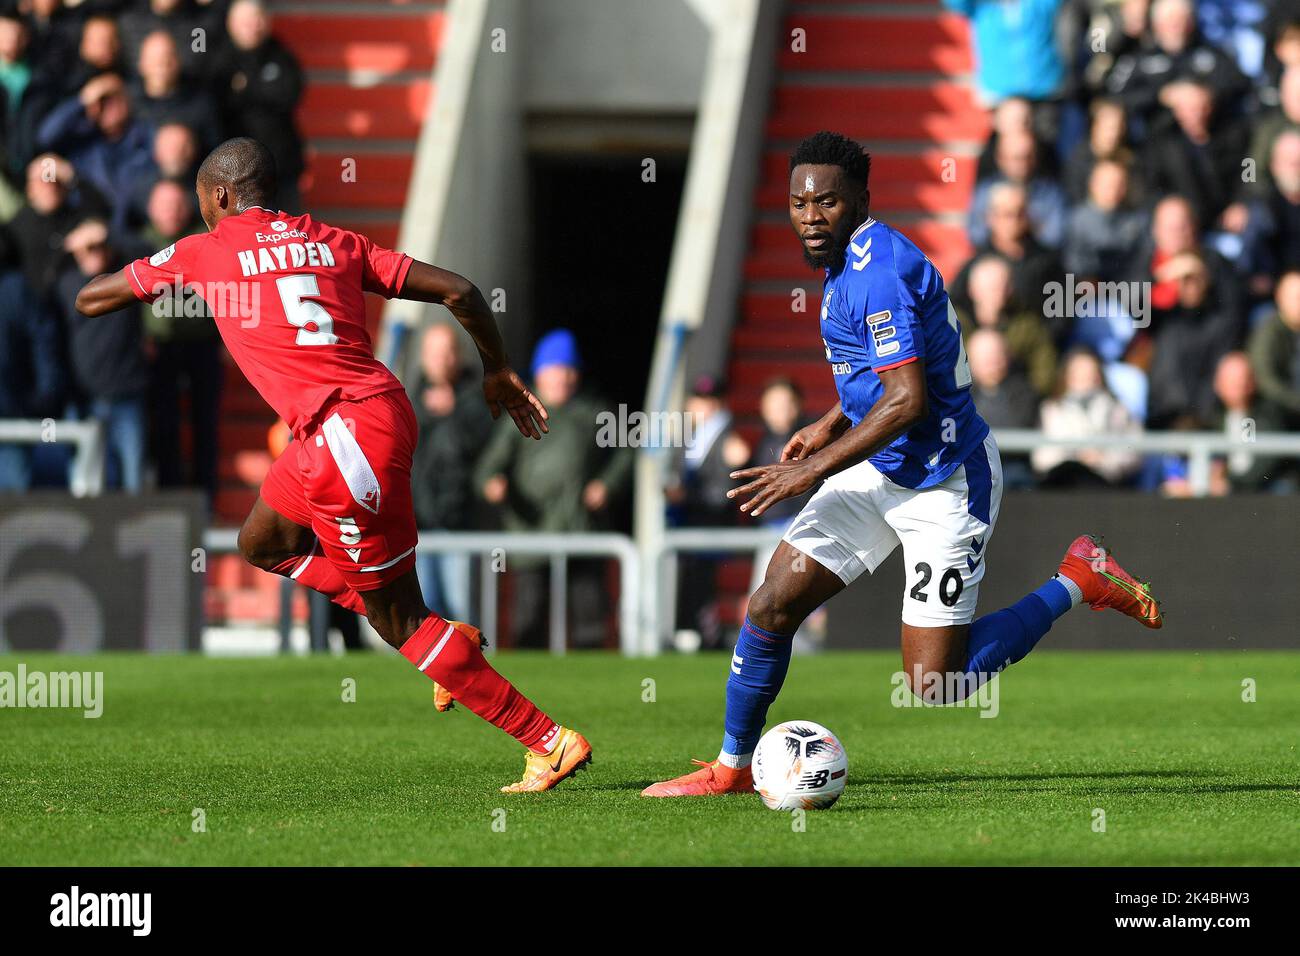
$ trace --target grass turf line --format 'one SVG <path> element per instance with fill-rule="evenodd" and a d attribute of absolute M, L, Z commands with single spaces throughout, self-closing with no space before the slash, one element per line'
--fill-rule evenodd
<path fill-rule="evenodd" d="M 655 780 L 689 770 L 688 757 L 713 757 L 719 742 L 727 661 L 723 655 L 632 660 L 603 655 L 503 654 L 497 665 L 557 718 L 586 732 L 595 747 L 595 767 L 550 794 L 511 796 L 496 792 L 523 770 L 522 748 L 462 709 L 441 716 L 432 709 L 430 683 L 393 655 L 250 659 L 113 654 L 74 658 L 35 654 L 0 656 L 0 670 L 103 670 L 105 711 L 96 721 L 76 711 L 0 709 L 0 865 L 904 864 L 1300 864 L 1300 764 L 1295 727 L 1300 724 L 1300 653 L 1075 653 L 1046 650 L 1001 675 L 998 718 L 965 708 L 894 708 L 889 677 L 900 667 L 897 653 L 849 653 L 797 658 L 769 722 L 799 717 L 823 722 L 842 737 L 849 757 L 849 788 L 834 809 L 807 814 L 805 833 L 752 796 L 686 801 L 641 799 L 638 791 Z M 1258 702 L 1242 702 L 1242 679 L 1257 681 Z M 356 703 L 341 701 L 344 678 L 356 680 Z M 206 813 L 206 834 L 191 831 L 195 808 Z M 1106 833 L 1093 832 L 1095 808 L 1106 811 Z M 647 678 L 654 680 L 654 703 L 643 702 Z M 492 828 L 504 809 L 504 833 Z"/>

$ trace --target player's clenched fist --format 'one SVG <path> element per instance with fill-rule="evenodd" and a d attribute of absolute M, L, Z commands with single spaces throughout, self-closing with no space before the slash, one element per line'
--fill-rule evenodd
<path fill-rule="evenodd" d="M 549 430 L 546 423 L 549 415 L 543 404 L 525 385 L 512 368 L 505 367 L 485 373 L 483 385 L 485 400 L 494 419 L 498 418 L 502 410 L 508 413 L 523 436 L 538 439 Z"/>

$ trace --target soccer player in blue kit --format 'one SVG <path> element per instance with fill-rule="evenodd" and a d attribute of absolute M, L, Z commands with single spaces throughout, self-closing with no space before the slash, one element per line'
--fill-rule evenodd
<path fill-rule="evenodd" d="M 823 418 L 793 435 L 777 463 L 733 472 L 744 484 L 728 493 L 746 514 L 758 516 L 774 503 L 821 486 L 789 527 L 748 607 L 727 682 L 725 728 L 720 756 L 682 777 L 654 784 L 642 792 L 649 797 L 703 796 L 752 791 L 751 757 L 788 669 L 793 635 L 806 616 L 865 572 L 872 573 L 901 543 L 905 565 L 901 644 L 905 673 L 912 692 L 938 702 L 952 702 L 1030 652 L 1056 619 L 1080 603 L 1118 610 L 1154 629 L 1162 625 L 1161 611 L 1149 588 L 1126 573 L 1093 535 L 1081 535 L 1070 544 L 1055 576 L 1015 604 L 975 620 L 974 611 L 1003 492 L 999 450 L 970 398 L 970 375 L 958 322 L 937 269 L 908 238 L 868 214 L 870 157 L 856 141 L 822 131 L 799 143 L 790 158 L 789 217 L 810 265 L 825 271 L 820 330 L 840 400 Z"/>

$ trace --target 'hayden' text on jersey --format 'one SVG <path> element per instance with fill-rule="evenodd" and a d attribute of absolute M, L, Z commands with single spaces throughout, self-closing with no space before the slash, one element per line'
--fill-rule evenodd
<path fill-rule="evenodd" d="M 196 288 L 207 301 L 227 348 L 247 379 L 296 434 L 333 399 L 356 400 L 402 387 L 389 370 L 375 358 L 366 326 L 365 290 L 391 298 L 399 293 L 412 263 L 410 257 L 379 246 L 357 233 L 313 221 L 309 215 L 288 215 L 257 207 L 223 219 L 212 232 L 187 237 L 153 256 L 133 261 L 126 272 L 135 295 L 148 303 L 180 286 Z"/>
<path fill-rule="evenodd" d="M 869 217 L 852 235 L 843 267 L 836 273 L 827 268 L 821 312 L 821 334 L 845 416 L 856 426 L 884 394 L 878 373 L 917 360 L 924 361 L 928 404 L 927 416 L 868 459 L 889 480 L 908 488 L 925 488 L 944 481 L 983 441 L 989 429 L 975 409 L 970 393 L 971 380 L 958 322 L 937 269 L 911 241 L 889 226 Z"/>

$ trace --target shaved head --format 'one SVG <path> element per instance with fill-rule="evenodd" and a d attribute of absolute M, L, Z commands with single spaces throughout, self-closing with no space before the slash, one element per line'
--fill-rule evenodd
<path fill-rule="evenodd" d="M 238 137 L 223 142 L 208 155 L 200 166 L 197 177 L 200 188 L 226 186 L 235 197 L 237 205 L 241 210 L 253 205 L 260 205 L 272 200 L 276 191 L 276 172 L 273 158 L 265 146 L 252 138 Z"/>
<path fill-rule="evenodd" d="M 211 230 L 226 215 L 239 214 L 255 206 L 269 207 L 273 204 L 277 188 L 274 159 L 265 146 L 252 138 L 238 137 L 223 142 L 206 157 L 198 170 L 196 185 L 203 219 Z"/>

